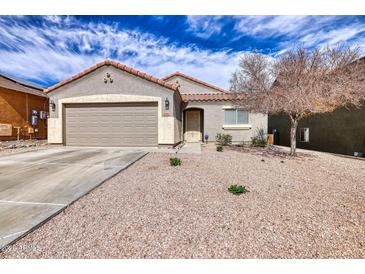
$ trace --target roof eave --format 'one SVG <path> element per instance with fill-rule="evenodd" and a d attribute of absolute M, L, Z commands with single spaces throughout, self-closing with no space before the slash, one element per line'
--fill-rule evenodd
<path fill-rule="evenodd" d="M 174 91 L 178 91 L 178 87 L 177 85 L 166 82 L 163 80 L 137 70 L 127 66 L 114 61 L 106 60 L 105 61 L 98 63 L 92 67 L 88 68 L 83 71 L 52 86 L 43 90 L 45 93 L 49 93 L 54 91 L 63 86 L 83 77 L 84 76 L 96 70 L 101 67 L 106 66 L 112 66 L 116 68 L 131 74 L 152 82 L 159 85 L 172 90 Z"/>
<path fill-rule="evenodd" d="M 213 85 L 198 79 L 191 76 L 190 76 L 178 71 L 175 72 L 170 74 L 162 78 L 165 82 L 166 81 L 169 79 L 170 79 L 175 76 L 179 76 L 185 78 L 189 80 L 205 86 L 218 91 L 222 93 L 226 93 L 230 92 L 224 89 Z"/>
<path fill-rule="evenodd" d="M 34 86 L 19 82 L 3 74 L 0 74 L 0 76 L 10 81 L 25 87 L 28 88 L 40 91 L 44 91 L 42 90 L 44 89 L 40 88 Z"/>

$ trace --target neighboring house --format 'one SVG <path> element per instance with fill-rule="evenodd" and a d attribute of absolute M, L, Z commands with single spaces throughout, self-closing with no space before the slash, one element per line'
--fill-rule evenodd
<path fill-rule="evenodd" d="M 349 155 L 363 155 L 365 158 L 365 105 L 360 108 L 351 108 L 342 107 L 337 109 L 333 112 L 318 114 L 305 118 L 299 121 L 297 129 L 297 147 L 299 148 Z M 283 114 L 277 114 L 275 115 L 269 115 L 269 133 L 276 131 L 274 138 L 274 144 L 286 146 L 290 146 L 290 125 L 288 116 Z M 361 57 L 358 61 L 365 63 L 365 57 Z"/>
<path fill-rule="evenodd" d="M 49 97 L 51 106 L 49 119 L 48 142 L 79 146 L 129 146 L 134 147 L 153 146 L 174 146 L 183 141 L 194 142 L 202 142 L 205 134 L 209 134 L 209 141 L 214 141 L 216 133 L 223 133 L 232 134 L 234 142 L 249 142 L 257 129 L 262 128 L 267 132 L 267 115 L 261 114 L 251 114 L 234 109 L 234 103 L 242 94 L 229 93 L 222 89 L 181 73 L 175 73 L 164 78 L 159 79 L 116 62 L 107 60 L 45 90 Z"/>
<path fill-rule="evenodd" d="M 359 109 L 354 109 L 340 108 L 331 113 L 318 114 L 299 121 L 297 132 L 297 147 L 300 148 L 328 152 L 342 154 L 353 155 L 357 152 L 365 153 L 365 106 Z M 287 116 L 283 115 L 269 115 L 269 133 L 275 129 L 279 132 L 275 135 L 277 140 L 273 140 L 275 144 L 286 146 L 290 146 L 289 129 L 289 120 Z"/>
<path fill-rule="evenodd" d="M 43 87 L 34 83 L 1 73 L 0 74 L 0 141 L 17 139 L 19 132 L 19 138 L 47 138 L 47 122 L 48 100 L 47 95 L 42 91 Z M 33 116 L 37 118 L 32 118 Z"/>

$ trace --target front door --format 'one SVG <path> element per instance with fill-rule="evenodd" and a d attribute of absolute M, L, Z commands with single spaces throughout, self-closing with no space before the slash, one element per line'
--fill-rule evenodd
<path fill-rule="evenodd" d="M 200 111 L 198 110 L 189 110 L 191 111 L 186 111 L 186 125 L 185 140 L 188 142 L 200 142 L 202 139 L 202 137 L 200 129 Z"/>

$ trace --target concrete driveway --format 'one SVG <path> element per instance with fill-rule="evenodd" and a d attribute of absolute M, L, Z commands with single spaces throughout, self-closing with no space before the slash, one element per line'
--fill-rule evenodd
<path fill-rule="evenodd" d="M 71 203 L 87 193 L 100 184 L 144 156 L 147 152 L 142 149 L 102 148 L 83 148 L 58 147 L 21 153 L 0 157 L 0 249 L 26 234 L 59 212 Z"/>

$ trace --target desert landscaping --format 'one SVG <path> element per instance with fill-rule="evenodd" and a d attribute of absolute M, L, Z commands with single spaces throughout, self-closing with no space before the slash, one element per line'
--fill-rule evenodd
<path fill-rule="evenodd" d="M 48 222 L 7 248 L 0 254 L 0 258 L 365 258 L 365 206 L 364 161 L 318 152 L 299 150 L 297 157 L 291 157 L 284 153 L 282 148 L 254 148 L 224 147 L 224 152 L 217 152 L 213 144 L 202 148 L 202 154 L 178 154 L 182 161 L 181 166 L 170 166 L 169 161 L 171 154 L 151 153 L 74 203 Z M 240 195 L 230 194 L 226 189 L 233 184 L 243 185 L 250 191 Z"/>

